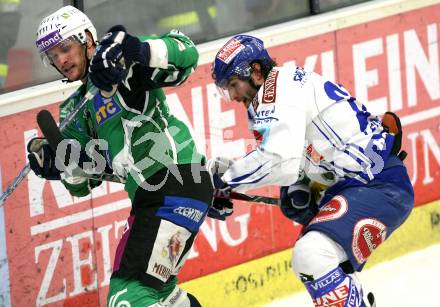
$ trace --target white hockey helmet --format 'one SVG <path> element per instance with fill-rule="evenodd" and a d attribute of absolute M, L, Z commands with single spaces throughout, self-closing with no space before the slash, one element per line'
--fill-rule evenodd
<path fill-rule="evenodd" d="M 90 32 L 95 43 L 97 40 L 97 33 L 96 29 L 88 17 L 82 12 L 76 8 L 69 5 L 70 6 L 65 6 L 43 19 L 39 24 L 37 32 L 36 45 L 39 51 L 45 65 L 51 64 L 51 60 L 47 56 L 46 51 L 56 46 L 67 39 L 71 39 L 74 38 L 82 44 L 86 44 L 86 30 Z"/>

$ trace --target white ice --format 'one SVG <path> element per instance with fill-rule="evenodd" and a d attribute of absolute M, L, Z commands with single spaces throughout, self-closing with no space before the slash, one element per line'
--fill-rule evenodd
<path fill-rule="evenodd" d="M 360 273 L 358 275 L 363 285 L 364 293 L 373 292 L 377 302 L 377 307 L 440 307 L 440 243 L 416 252 L 411 253 L 387 262 L 382 263 Z M 308 295 L 305 291 L 288 297 L 274 301 L 263 307 L 313 307 L 313 303 Z"/>

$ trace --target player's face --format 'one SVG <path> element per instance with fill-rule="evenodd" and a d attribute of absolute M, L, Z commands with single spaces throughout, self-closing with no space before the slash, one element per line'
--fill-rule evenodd
<path fill-rule="evenodd" d="M 87 61 L 84 48 L 79 42 L 73 39 L 67 39 L 56 46 L 47 51 L 47 56 L 50 60 L 53 65 L 70 81 L 76 81 L 82 79 L 86 74 L 86 66 Z"/>
<path fill-rule="evenodd" d="M 229 95 L 230 99 L 235 101 L 242 102 L 247 109 L 257 93 L 257 89 L 251 85 L 249 81 L 241 80 L 237 77 L 232 77 L 227 84 L 226 89 Z"/>

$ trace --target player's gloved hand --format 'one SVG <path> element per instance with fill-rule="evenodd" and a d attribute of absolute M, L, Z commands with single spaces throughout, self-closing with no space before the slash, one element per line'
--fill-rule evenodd
<path fill-rule="evenodd" d="M 394 136 L 394 141 L 393 146 L 391 152 L 392 154 L 398 156 L 403 162 L 408 155 L 405 151 L 401 151 L 403 132 L 401 122 L 399 116 L 392 112 L 386 112 L 382 117 L 382 121 L 381 123 L 385 130 Z"/>
<path fill-rule="evenodd" d="M 303 225 L 307 225 L 310 221 L 316 214 L 318 212 L 318 208 L 316 203 L 312 195 L 310 187 L 302 182 L 298 182 L 290 186 L 281 187 L 280 191 L 281 201 L 281 210 L 284 215 L 298 223 Z"/>
<path fill-rule="evenodd" d="M 113 86 L 118 84 L 122 80 L 124 79 L 126 72 L 121 62 L 123 56 L 122 51 L 122 45 L 126 35 L 125 27 L 120 26 L 114 26 L 103 37 L 96 49 L 95 54 L 90 62 L 89 71 L 89 76 L 93 84 L 100 89 L 109 92 L 113 92 Z"/>
<path fill-rule="evenodd" d="M 233 204 L 229 197 L 231 191 L 231 187 L 222 181 L 218 175 L 214 175 L 219 178 L 214 180 L 218 183 L 218 187 L 214 191 L 214 195 L 211 206 L 209 210 L 207 215 L 212 218 L 220 220 L 224 220 L 233 213 Z"/>
<path fill-rule="evenodd" d="M 218 157 L 208 161 L 206 166 L 211 178 L 214 189 L 214 194 L 211 206 L 209 210 L 207 215 L 212 218 L 220 220 L 224 220 L 233 213 L 233 203 L 229 198 L 231 190 L 231 187 L 224 182 L 221 177 L 231 164 L 234 161 L 227 158 Z"/>
<path fill-rule="evenodd" d="M 104 36 L 101 40 L 91 61 L 89 69 L 90 74 L 90 78 L 93 84 L 104 91 L 111 92 L 114 86 L 124 79 L 127 73 L 126 68 L 130 67 L 132 63 L 140 63 L 144 65 L 149 62 L 150 52 L 148 43 L 141 43 L 137 37 L 132 36 L 127 33 L 125 27 L 118 25 L 111 28 Z"/>
<path fill-rule="evenodd" d="M 49 145 L 46 140 L 47 139 L 37 137 L 30 140 L 27 145 L 28 157 L 30 167 L 34 172 L 38 176 L 45 179 L 50 180 L 60 180 L 60 172 L 57 168 L 55 164 L 56 154 Z"/>

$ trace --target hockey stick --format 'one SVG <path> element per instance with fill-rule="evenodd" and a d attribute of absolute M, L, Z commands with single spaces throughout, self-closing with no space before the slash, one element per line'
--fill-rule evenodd
<path fill-rule="evenodd" d="M 47 140 L 52 149 L 56 152 L 58 146 L 64 139 L 59 128 L 56 123 L 50 112 L 46 110 L 43 110 L 38 113 L 37 117 L 37 121 L 40 128 L 43 134 Z M 219 190 L 215 190 L 213 194 L 217 197 L 221 197 L 238 200 L 263 204 L 281 206 L 281 200 L 277 198 L 273 198 L 264 196 L 260 196 L 245 194 L 234 192 L 224 195 L 219 191 Z M 97 180 L 104 181 L 121 182 L 119 178 L 112 174 L 107 174 L 105 173 L 101 175 L 88 174 L 78 169 L 76 170 L 79 172 L 78 176 Z"/>
<path fill-rule="evenodd" d="M 60 125 L 59 129 L 62 131 L 67 125 L 71 123 L 80 110 L 86 103 L 86 102 L 94 97 L 98 91 L 97 87 L 92 86 L 72 112 L 66 117 Z M 18 175 L 0 196 L 0 207 L 4 205 L 5 200 L 10 196 L 31 170 L 28 162 L 23 169 L 22 169 Z"/>
<path fill-rule="evenodd" d="M 59 145 L 64 139 L 61 133 L 61 128 L 58 127 L 55 120 L 50 112 L 46 110 L 41 110 L 37 115 L 37 122 L 43 134 L 51 148 L 56 153 Z M 102 181 L 109 181 L 114 182 L 121 183 L 121 180 L 116 176 L 112 174 L 105 173 L 99 174 L 89 174 L 84 171 L 78 167 L 72 172 L 75 172 L 74 176 L 82 177 Z"/>
<path fill-rule="evenodd" d="M 59 145 L 64 139 L 61 133 L 61 128 L 64 128 L 66 125 L 58 127 L 51 113 L 46 110 L 41 110 L 37 116 L 37 122 L 42 132 L 52 149 L 56 152 Z M 261 196 L 232 192 L 224 196 L 217 189 L 214 193 L 215 196 L 261 204 L 280 206 L 282 201 L 278 198 L 274 198 L 265 196 Z M 83 171 L 82 172 L 79 168 L 75 170 L 78 172 L 77 176 L 101 181 L 107 181 L 121 183 L 121 179 L 113 174 L 104 173 L 99 175 L 95 174 L 89 174 Z M 75 117 L 69 115 L 70 121 Z"/>
<path fill-rule="evenodd" d="M 230 199 L 239 200 L 256 203 L 261 204 L 272 205 L 277 206 L 281 206 L 281 199 L 264 196 L 245 194 L 235 192 L 231 192 L 229 196 Z"/>

